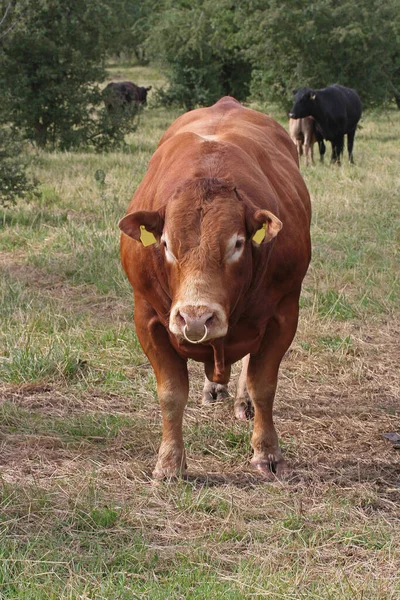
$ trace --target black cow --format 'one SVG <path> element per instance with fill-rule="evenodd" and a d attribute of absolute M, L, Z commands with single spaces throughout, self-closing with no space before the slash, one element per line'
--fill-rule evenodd
<path fill-rule="evenodd" d="M 153 86 L 145 87 L 138 86 L 131 82 L 127 81 L 125 82 L 111 82 L 104 88 L 103 93 L 107 110 L 111 112 L 115 110 L 122 109 L 126 106 L 134 102 L 138 105 L 141 104 L 146 104 L 147 98 L 147 93 Z"/>
<path fill-rule="evenodd" d="M 335 84 L 319 90 L 313 90 L 308 87 L 304 87 L 295 92 L 294 104 L 289 114 L 289 118 L 298 119 L 311 115 L 317 123 L 317 129 L 325 139 L 330 141 L 332 146 L 332 162 L 340 163 L 340 159 L 344 146 L 344 135 L 347 134 L 347 145 L 350 163 L 353 163 L 353 146 L 356 127 L 362 113 L 362 105 L 357 92 L 353 89 Z"/>

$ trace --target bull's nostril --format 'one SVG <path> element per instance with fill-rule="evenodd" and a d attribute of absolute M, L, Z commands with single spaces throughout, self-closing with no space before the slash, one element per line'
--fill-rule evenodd
<path fill-rule="evenodd" d="M 181 315 L 180 311 L 177 311 L 176 315 L 176 319 L 177 323 L 181 326 L 184 326 L 186 324 L 186 320 L 182 314 Z"/>
<path fill-rule="evenodd" d="M 205 324 L 208 328 L 214 323 L 215 319 L 215 315 L 211 315 L 206 321 Z"/>

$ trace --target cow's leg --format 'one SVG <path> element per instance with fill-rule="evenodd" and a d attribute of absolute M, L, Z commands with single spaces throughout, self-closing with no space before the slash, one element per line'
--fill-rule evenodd
<path fill-rule="evenodd" d="M 344 135 L 339 138 L 338 139 L 337 153 L 338 153 L 339 164 L 340 164 L 341 156 L 343 155 L 344 147 Z"/>
<path fill-rule="evenodd" d="M 331 142 L 332 148 L 331 163 L 335 163 L 339 162 L 340 165 L 340 156 L 338 156 L 337 151 L 337 147 L 335 142 L 333 141 Z"/>
<path fill-rule="evenodd" d="M 309 166 L 309 158 L 311 158 L 311 163 L 314 164 L 313 153 L 312 140 L 309 132 L 305 133 L 304 141 L 305 153 L 306 162 L 306 166 Z"/>
<path fill-rule="evenodd" d="M 348 151 L 349 161 L 352 164 L 354 164 L 353 153 L 353 149 L 355 133 L 355 130 L 348 132 L 347 137 L 347 147 Z"/>
<path fill-rule="evenodd" d="M 310 158 L 312 166 L 313 165 L 315 165 L 313 151 L 313 142 L 311 142 L 309 148 Z"/>
<path fill-rule="evenodd" d="M 251 356 L 248 367 L 247 384 L 248 391 L 253 403 L 255 411 L 252 443 L 254 454 L 251 462 L 254 467 L 267 477 L 271 477 L 271 471 L 282 476 L 288 468 L 283 458 L 279 447 L 277 434 L 273 422 L 272 412 L 277 383 L 278 372 L 281 361 L 292 341 L 296 332 L 298 317 L 298 294 L 286 297 L 280 304 L 277 313 L 268 324 L 261 349 L 257 355 Z"/>
<path fill-rule="evenodd" d="M 341 156 L 343 152 L 344 144 L 344 136 L 340 136 L 331 141 L 332 147 L 332 157 L 331 162 L 336 163 L 340 166 Z"/>
<path fill-rule="evenodd" d="M 205 377 L 202 398 L 202 404 L 205 405 L 211 404 L 217 402 L 221 402 L 227 399 L 229 396 L 227 385 L 217 383 L 209 381 L 207 377 Z"/>
<path fill-rule="evenodd" d="M 254 414 L 254 411 L 251 399 L 247 390 L 247 374 L 250 357 L 250 355 L 248 355 L 242 359 L 242 369 L 239 377 L 234 405 L 234 413 L 236 418 L 240 420 L 247 420 L 253 418 Z"/>
<path fill-rule="evenodd" d="M 306 166 L 309 166 L 309 156 L 310 148 L 309 144 L 305 143 L 304 145 L 305 151 L 305 160 Z"/>
<path fill-rule="evenodd" d="M 299 160 L 299 162 L 303 153 L 302 145 L 302 141 L 300 139 L 296 139 L 295 142 L 297 148 L 297 152 Z"/>
<path fill-rule="evenodd" d="M 311 164 L 314 165 L 313 148 L 313 143 L 307 142 L 309 143 L 305 143 L 305 152 L 306 162 L 306 166 L 309 166 L 311 159 Z"/>
<path fill-rule="evenodd" d="M 320 157 L 320 161 L 323 162 L 324 160 L 324 156 L 326 151 L 326 147 L 324 141 L 322 140 L 318 141 L 318 142 Z"/>
<path fill-rule="evenodd" d="M 162 440 L 158 455 L 157 463 L 152 475 L 158 479 L 176 476 L 183 473 L 186 468 L 186 463 L 182 430 L 183 415 L 188 396 L 189 388 L 187 367 L 186 360 L 179 356 L 170 343 L 167 332 L 152 311 L 151 307 L 145 302 L 136 299 L 135 308 L 135 319 L 136 332 L 143 349 L 149 360 L 154 370 L 157 382 L 157 389 L 161 410 L 163 427 Z"/>

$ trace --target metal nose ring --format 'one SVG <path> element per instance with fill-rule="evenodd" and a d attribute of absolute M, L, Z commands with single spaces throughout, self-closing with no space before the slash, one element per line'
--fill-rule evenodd
<path fill-rule="evenodd" d="M 183 334 L 186 340 L 191 343 L 194 344 L 199 344 L 203 342 L 206 338 L 208 334 L 208 330 L 206 325 L 204 324 L 205 333 L 204 333 L 203 337 L 199 340 L 197 341 L 189 339 L 186 333 L 187 329 L 187 325 L 186 323 L 183 330 Z"/>

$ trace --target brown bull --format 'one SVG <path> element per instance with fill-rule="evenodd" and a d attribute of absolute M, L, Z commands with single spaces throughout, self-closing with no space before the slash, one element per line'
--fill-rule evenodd
<path fill-rule="evenodd" d="M 140 342 L 155 371 L 163 424 L 163 435 L 154 476 L 160 478 L 181 473 L 186 467 L 182 428 L 183 415 L 188 396 L 187 358 L 205 363 L 206 378 L 203 401 L 224 397 L 232 363 L 244 358 L 235 403 L 235 416 L 244 420 L 249 413 L 250 401 L 254 407 L 253 466 L 266 476 L 282 474 L 286 468 L 279 446 L 272 415 L 279 366 L 296 333 L 301 285 L 310 260 L 310 197 L 299 171 L 296 148 L 282 127 L 266 115 L 245 108 L 232 98 L 225 97 L 211 107 L 192 111 L 178 118 L 164 134 L 125 216 L 120 222 L 122 264 L 134 291 L 136 331 Z"/>

